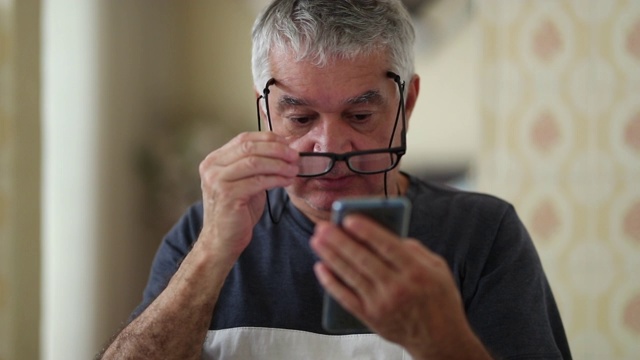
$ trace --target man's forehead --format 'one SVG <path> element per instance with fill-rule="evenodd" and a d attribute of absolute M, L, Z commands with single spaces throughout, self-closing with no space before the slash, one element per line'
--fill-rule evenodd
<path fill-rule="evenodd" d="M 393 80 L 387 76 L 389 66 L 383 55 L 365 56 L 350 59 L 338 58 L 332 59 L 325 64 L 320 66 L 311 61 L 297 59 L 291 54 L 275 51 L 270 58 L 270 65 L 271 75 L 275 82 L 272 88 L 272 95 L 281 106 L 308 106 L 322 104 L 338 105 L 353 104 L 382 104 L 387 97 L 391 97 L 395 88 Z"/>
<path fill-rule="evenodd" d="M 384 78 L 390 69 L 390 64 L 386 56 L 379 54 L 367 55 L 363 54 L 350 58 L 341 57 L 337 55 L 329 57 L 325 62 L 319 64 L 312 59 L 299 59 L 293 53 L 275 49 L 269 53 L 269 68 L 271 76 L 282 83 L 312 81 L 320 82 L 333 81 L 342 82 L 357 81 L 363 79 L 372 79 L 379 80 Z"/>

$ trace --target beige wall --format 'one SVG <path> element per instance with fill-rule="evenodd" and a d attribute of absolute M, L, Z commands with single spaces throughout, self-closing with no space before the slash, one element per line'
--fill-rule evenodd
<path fill-rule="evenodd" d="M 416 48 L 416 72 L 421 76 L 421 86 L 419 99 L 411 119 L 407 138 L 408 150 L 402 164 L 404 170 L 417 173 L 451 171 L 468 167 L 474 160 L 480 141 L 479 137 L 480 115 L 478 111 L 480 98 L 480 79 L 478 75 L 480 60 L 480 47 L 481 31 L 478 17 L 473 17 L 465 22 L 438 46 L 428 51 L 419 44 Z M 417 25 L 418 35 L 422 29 Z"/>
<path fill-rule="evenodd" d="M 501 196 L 513 202 L 535 241 L 558 301 L 575 359 L 637 359 L 640 349 L 640 197 L 640 2 L 629 0 L 601 1 L 525 1 L 495 0 L 483 2 L 481 15 L 483 50 L 480 68 L 481 84 L 482 145 L 477 164 L 478 188 Z"/>
<path fill-rule="evenodd" d="M 42 354 L 47 359 L 90 358 L 121 325 L 140 300 L 152 257 L 163 235 L 188 203 L 198 198 L 197 193 L 182 190 L 199 186 L 197 164 L 206 153 L 219 146 L 231 135 L 250 126 L 254 115 L 247 46 L 252 15 L 243 13 L 245 7 L 235 2 L 183 2 L 148 0 L 121 2 L 91 0 L 71 5 L 65 0 L 50 0 L 43 3 L 43 131 L 44 135 L 43 180 L 43 275 Z M 150 158 L 162 167 L 160 184 L 148 174 Z"/>
<path fill-rule="evenodd" d="M 39 350 L 37 345 L 39 337 L 40 275 L 40 217 L 39 213 L 40 199 L 40 99 L 39 95 L 40 83 L 39 67 L 40 43 L 39 5 L 37 1 L 5 1 L 0 1 L 0 359 L 38 359 Z"/>
<path fill-rule="evenodd" d="M 179 113 L 177 95 L 181 86 L 178 72 L 180 15 L 172 1 L 80 1 L 50 0 L 42 3 L 42 62 L 43 194 L 42 209 L 43 223 L 42 252 L 43 256 L 41 346 L 42 357 L 47 359 L 92 358 L 104 342 L 119 328 L 138 301 L 147 276 L 150 262 L 159 240 L 159 234 L 150 234 L 142 221 L 144 213 L 154 211 L 142 204 L 142 187 L 136 163 L 142 141 L 155 125 Z"/>

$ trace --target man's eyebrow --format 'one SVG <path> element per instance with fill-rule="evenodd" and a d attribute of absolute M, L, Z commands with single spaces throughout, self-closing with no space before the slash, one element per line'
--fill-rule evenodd
<path fill-rule="evenodd" d="M 362 94 L 352 98 L 347 99 L 344 103 L 354 105 L 361 104 L 374 104 L 381 105 L 384 101 L 383 97 L 378 90 L 369 90 Z"/>
<path fill-rule="evenodd" d="M 289 111 L 295 107 L 304 106 L 309 106 L 309 102 L 306 100 L 301 98 L 295 97 L 288 95 L 284 95 L 280 97 L 277 103 L 277 108 L 279 112 Z"/>
<path fill-rule="evenodd" d="M 344 103 L 349 105 L 368 104 L 374 104 L 381 105 L 384 101 L 383 97 L 378 90 L 370 90 L 351 98 L 346 99 Z M 283 109 L 291 107 L 302 106 L 309 106 L 310 102 L 304 99 L 287 95 L 283 95 L 278 101 L 278 108 Z"/>
<path fill-rule="evenodd" d="M 280 108 L 284 108 L 296 106 L 305 106 L 309 105 L 308 101 L 305 100 L 300 98 L 294 97 L 288 95 L 284 95 L 279 99 L 278 103 L 278 107 Z"/>

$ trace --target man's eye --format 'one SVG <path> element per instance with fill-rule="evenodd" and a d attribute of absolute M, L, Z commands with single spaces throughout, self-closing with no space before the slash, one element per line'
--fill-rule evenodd
<path fill-rule="evenodd" d="M 368 113 L 365 113 L 361 114 L 353 114 L 352 117 L 354 121 L 359 122 L 364 122 L 371 119 L 372 115 L 373 114 Z"/>
<path fill-rule="evenodd" d="M 311 122 L 312 120 L 312 118 L 308 116 L 302 116 L 298 117 L 289 117 L 289 120 L 294 123 L 300 125 L 305 125 Z"/>

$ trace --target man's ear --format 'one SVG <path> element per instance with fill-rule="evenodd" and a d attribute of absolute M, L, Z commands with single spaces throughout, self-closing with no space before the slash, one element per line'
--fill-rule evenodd
<path fill-rule="evenodd" d="M 414 74 L 409 82 L 405 98 L 405 112 L 407 124 L 407 130 L 409 126 L 409 121 L 416 104 L 420 88 L 420 78 L 418 74 Z"/>

